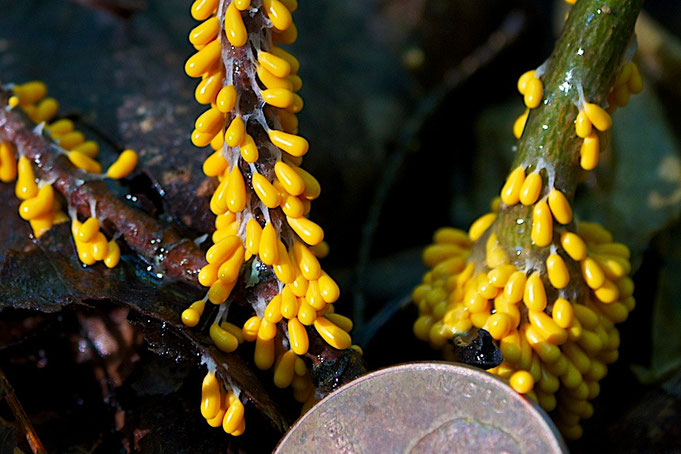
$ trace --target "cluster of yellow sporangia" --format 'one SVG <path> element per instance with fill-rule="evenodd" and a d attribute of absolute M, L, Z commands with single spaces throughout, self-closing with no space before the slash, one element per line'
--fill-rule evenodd
<path fill-rule="evenodd" d="M 473 327 L 486 329 L 498 343 L 504 362 L 489 371 L 506 379 L 517 392 L 525 394 L 552 414 L 561 432 L 569 439 L 580 438 L 582 431 L 579 420 L 592 416 L 593 408 L 589 401 L 599 394 L 599 381 L 607 372 L 607 365 L 617 360 L 620 337 L 615 324 L 624 321 L 635 305 L 632 280 L 628 277 L 630 252 L 625 245 L 613 242 L 612 235 L 596 223 L 575 222 L 569 201 L 565 194 L 553 186 L 555 177 L 551 169 L 539 167 L 539 163 L 526 163 L 511 171 L 491 212 L 474 221 L 467 234 L 452 228 L 439 229 L 434 236 L 434 244 L 424 249 L 423 260 L 430 269 L 412 295 L 420 314 L 414 325 L 414 335 L 451 356 L 450 338 L 469 332 Z M 530 237 L 534 246 L 532 252 L 518 254 L 500 241 L 500 225 L 495 222 L 500 203 L 506 208 L 520 203 L 532 208 Z M 612 123 L 610 116 L 601 106 L 585 102 L 579 89 L 576 135 L 586 138 L 596 137 L 592 127 L 600 131 L 608 130 Z M 627 62 L 622 68 L 608 98 L 618 105 L 626 104 L 629 94 L 641 91 L 641 79 L 633 63 Z M 519 83 L 529 109 L 538 106 L 541 99 L 541 84 L 534 71 L 523 75 Z M 598 144 L 594 154 L 589 144 L 581 148 L 581 167 L 593 169 L 598 159 Z M 521 135 L 525 126 L 522 118 Z"/>
<path fill-rule="evenodd" d="M 598 132 L 605 132 L 612 126 L 611 115 L 617 107 L 623 107 L 627 105 L 631 94 L 639 94 L 643 87 L 642 79 L 635 63 L 629 62 L 622 67 L 612 88 L 607 97 L 608 108 L 604 109 L 596 104 L 585 101 L 580 87 L 580 95 L 576 103 L 579 110 L 575 123 L 576 134 L 583 140 L 580 152 L 580 166 L 586 170 L 592 170 L 598 165 L 600 150 L 600 144 Z M 543 87 L 540 78 L 540 69 L 527 71 L 518 79 L 518 90 L 524 97 L 524 101 L 527 107 L 524 113 L 517 118 L 513 126 L 513 132 L 516 138 L 520 138 L 525 128 L 530 109 L 538 107 L 542 98 Z"/>
<path fill-rule="evenodd" d="M 97 261 L 103 261 L 107 267 L 112 268 L 118 264 L 120 257 L 120 250 L 115 240 L 108 241 L 99 230 L 99 223 L 94 214 L 81 225 L 74 210 L 70 210 L 69 216 L 62 210 L 62 206 L 52 187 L 52 182 L 36 179 L 31 161 L 7 141 L 0 144 L 0 180 L 7 183 L 17 179 L 15 189 L 16 197 L 22 200 L 19 209 L 19 215 L 30 223 L 34 234 L 38 239 L 54 225 L 72 220 L 72 231 L 79 258 L 83 264 L 92 265 Z M 73 164 L 84 172 L 92 174 L 101 174 L 101 165 L 95 160 L 99 151 L 99 145 L 93 141 L 86 141 L 84 135 L 75 129 L 72 121 L 68 119 L 61 119 L 53 121 L 58 112 L 59 104 L 54 98 L 47 97 L 47 87 L 42 81 L 33 81 L 22 84 L 9 86 L 14 94 L 9 98 L 7 109 L 21 108 L 33 122 L 39 125 L 38 133 L 46 132 Z M 107 170 L 106 177 L 116 179 L 124 178 L 133 170 L 137 163 L 137 154 L 132 150 L 125 150 Z"/>
<path fill-rule="evenodd" d="M 190 140 L 198 147 L 210 146 L 214 151 L 204 162 L 203 173 L 220 181 L 210 201 L 210 209 L 216 216 L 213 244 L 206 253 L 207 265 L 199 272 L 198 281 L 209 289 L 204 299 L 195 302 L 182 313 L 182 320 L 188 326 L 196 326 L 208 301 L 221 307 L 209 333 L 216 346 L 226 352 L 233 352 L 242 341 L 255 342 L 254 362 L 262 371 L 274 366 L 274 382 L 277 387 L 294 387 L 294 397 L 308 407 L 315 402 L 314 388 L 304 362 L 299 356 L 307 352 L 309 343 L 307 327 L 312 326 L 327 343 L 338 350 L 351 347 L 352 320 L 334 313 L 333 303 L 339 298 L 339 288 L 332 278 L 322 270 L 318 258 L 328 253 L 322 228 L 307 218 L 311 201 L 320 195 L 320 186 L 316 179 L 300 167 L 309 145 L 299 134 L 296 115 L 302 108 L 303 100 L 296 92 L 302 87 L 298 60 L 279 45 L 293 43 L 298 35 L 291 14 L 297 7 L 297 0 L 195 0 L 191 8 L 193 18 L 202 22 L 189 33 L 189 40 L 197 51 L 186 63 L 185 70 L 190 77 L 202 78 L 195 91 L 196 101 L 210 107 L 197 118 Z M 270 266 L 279 281 L 279 293 L 269 301 L 254 303 L 255 314 L 240 327 L 226 321 L 229 297 L 243 269 L 260 269 L 261 265 Z M 202 398 L 202 415 L 214 426 L 225 409 L 223 429 L 233 435 L 241 434 L 241 423 L 232 423 L 230 410 L 236 403 L 233 392 L 215 391 L 214 372 L 210 367 L 206 379 L 210 385 Z M 243 418 L 242 405 L 237 412 L 240 422 Z M 287 330 L 277 328 L 285 321 Z"/>

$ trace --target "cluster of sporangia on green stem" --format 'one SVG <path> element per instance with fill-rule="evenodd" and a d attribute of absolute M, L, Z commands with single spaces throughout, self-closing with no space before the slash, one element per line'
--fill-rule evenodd
<path fill-rule="evenodd" d="M 332 278 L 322 270 L 318 258 L 328 253 L 322 228 L 307 218 L 311 203 L 320 193 L 320 185 L 314 177 L 300 167 L 309 143 L 299 135 L 296 115 L 304 105 L 298 93 L 302 85 L 298 59 L 279 46 L 294 43 L 298 34 L 291 15 L 297 7 L 297 0 L 195 0 L 191 8 L 193 18 L 202 22 L 190 32 L 189 39 L 197 51 L 186 63 L 185 70 L 190 77 L 201 78 L 195 93 L 196 101 L 209 107 L 197 119 L 190 139 L 198 147 L 210 146 L 214 151 L 205 160 L 203 169 L 206 176 L 218 178 L 219 183 L 211 199 L 210 209 L 216 216 L 212 245 L 206 252 L 207 265 L 201 269 L 198 279 L 208 290 L 204 299 L 195 302 L 181 314 L 183 322 L 189 327 L 197 325 L 208 302 L 221 306 L 208 332 L 218 349 L 231 353 L 243 342 L 255 342 L 254 363 L 262 371 L 274 366 L 274 384 L 279 388 L 293 387 L 295 399 L 304 404 L 304 411 L 316 402 L 315 391 L 306 365 L 301 356 L 307 354 L 309 343 L 308 333 L 313 330 L 333 348 L 344 349 L 351 347 L 352 320 L 334 312 L 334 303 L 339 297 L 339 288 Z M 238 436 L 245 430 L 244 407 L 238 396 L 239 391 L 228 383 L 219 383 L 215 373 L 215 365 L 210 363 L 202 388 L 201 412 L 209 424 Z M 250 301 L 255 314 L 238 326 L 226 320 L 234 286 L 268 266 L 277 278 L 278 293 L 268 301 Z"/>
<path fill-rule="evenodd" d="M 630 252 L 625 245 L 614 242 L 611 234 L 597 223 L 574 222 L 571 206 L 565 194 L 553 186 L 556 177 L 554 169 L 543 168 L 539 162 L 525 162 L 510 172 L 498 198 L 492 202 L 492 211 L 473 223 L 468 233 L 451 228 L 442 228 L 434 234 L 434 243 L 425 249 L 422 259 L 430 269 L 412 295 L 420 314 L 413 327 L 416 337 L 444 351 L 445 358 L 452 358 L 452 338 L 469 333 L 474 328 L 485 328 L 496 341 L 503 355 L 503 363 L 488 371 L 508 380 L 511 387 L 533 400 L 551 414 L 565 438 L 574 439 L 581 437 L 580 420 L 591 417 L 593 408 L 589 401 L 599 394 L 599 381 L 607 374 L 607 365 L 617 360 L 620 337 L 615 324 L 624 321 L 635 306 L 632 280 L 628 277 Z M 573 100 L 579 109 L 574 125 L 574 133 L 583 140 L 578 161 L 584 170 L 593 170 L 599 161 L 599 136 L 612 127 L 611 112 L 626 105 L 630 95 L 642 91 L 642 81 L 636 65 L 630 61 L 624 61 L 608 96 L 606 109 L 585 99 L 580 89 Z M 532 251 L 521 261 L 511 256 L 503 241 L 500 224 L 495 222 L 502 203 L 504 209 L 521 204 L 531 209 L 531 232 Z M 543 94 L 543 66 L 521 75 L 517 85 L 528 109 L 514 122 L 513 131 L 516 138 L 523 136 L 529 112 L 541 104 Z M 548 172 L 548 178 L 542 178 L 541 171 Z M 482 250 L 484 254 L 471 254 L 475 250 Z"/>

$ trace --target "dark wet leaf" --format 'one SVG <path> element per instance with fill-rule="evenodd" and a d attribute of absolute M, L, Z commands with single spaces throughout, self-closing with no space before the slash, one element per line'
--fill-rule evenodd
<path fill-rule="evenodd" d="M 0 236 L 7 235 L 10 241 L 1 243 L 0 281 L 4 283 L 0 289 L 0 308 L 26 309 L 43 312 L 54 312 L 74 303 L 95 307 L 99 304 L 112 303 L 131 308 L 130 319 L 139 325 L 155 352 L 178 359 L 192 359 L 197 366 L 203 357 L 210 359 L 218 365 L 218 372 L 224 379 L 228 377 L 266 416 L 277 430 L 284 431 L 286 423 L 276 406 L 246 362 L 236 355 L 222 353 L 212 347 L 209 339 L 198 331 L 185 329 L 179 320 L 179 315 L 186 305 L 202 296 L 196 290 L 152 278 L 147 269 L 140 269 L 142 264 L 125 261 L 111 271 L 100 264 L 84 268 L 78 261 L 67 224 L 56 226 L 34 244 L 26 240 L 29 233 L 11 221 L 0 225 Z M 2 207 L 2 218 L 16 219 L 16 201 Z M 13 201 L 10 185 L 1 185 L 0 190 L 4 200 Z M 12 232 L 7 229 L 23 230 L 24 242 L 17 234 L 16 241 L 12 241 Z M 11 249 L 18 244 L 22 249 Z"/>
<path fill-rule="evenodd" d="M 15 454 L 15 450 L 17 447 L 17 441 L 20 437 L 17 430 L 15 426 L 0 418 L 0 454 Z"/>
<path fill-rule="evenodd" d="M 681 330 L 681 280 L 679 275 L 681 268 L 681 247 L 678 240 L 681 233 L 681 227 L 677 225 L 658 236 L 655 246 L 661 257 L 661 263 L 657 286 L 657 291 L 653 299 L 646 301 L 639 300 L 638 304 L 652 304 L 652 326 L 651 353 L 650 360 L 634 367 L 634 371 L 639 379 L 645 383 L 657 382 L 681 367 L 681 337 L 675 334 Z"/>

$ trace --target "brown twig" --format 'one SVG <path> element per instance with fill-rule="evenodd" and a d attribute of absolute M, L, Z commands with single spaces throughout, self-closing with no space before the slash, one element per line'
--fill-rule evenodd
<path fill-rule="evenodd" d="M 33 131 L 34 125 L 19 109 L 8 110 L 0 108 L 0 140 L 12 142 L 23 155 L 36 164 L 36 175 L 44 181 L 54 181 L 54 186 L 78 212 L 81 216 L 90 216 L 92 203 L 95 207 L 96 215 L 103 221 L 106 231 L 121 233 L 127 244 L 132 250 L 150 264 L 160 267 L 162 273 L 169 277 L 183 281 L 194 286 L 198 286 L 197 277 L 199 271 L 206 263 L 203 253 L 191 240 L 182 237 L 174 228 L 127 204 L 109 192 L 101 179 L 90 176 L 73 165 L 45 134 L 37 134 Z M 0 89 L 0 105 L 6 105 L 10 93 Z"/>
<path fill-rule="evenodd" d="M 15 417 L 16 421 L 24 432 L 28 443 L 31 449 L 34 454 L 42 454 L 47 452 L 42 444 L 29 419 L 17 398 L 11 385 L 0 368 L 0 397 L 5 399 Z"/>

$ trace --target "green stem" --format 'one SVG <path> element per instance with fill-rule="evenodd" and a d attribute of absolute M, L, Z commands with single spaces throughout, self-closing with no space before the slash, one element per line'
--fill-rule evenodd
<path fill-rule="evenodd" d="M 585 101 L 606 106 L 606 97 L 623 62 L 623 58 L 632 40 L 635 22 L 644 0 L 577 0 L 576 4 L 571 8 L 567 22 L 541 77 L 544 88 L 542 101 L 539 107 L 532 109 L 526 123 L 525 130 L 519 142 L 512 169 L 523 164 L 528 173 L 538 168 L 542 169 L 543 187 L 542 198 L 553 187 L 562 191 L 572 204 L 581 169 L 579 164 L 582 139 L 575 134 L 574 121 L 578 113 L 579 87 L 583 89 Z M 507 248 L 529 253 L 534 249 L 530 237 L 532 208 L 517 204 L 511 207 L 503 206 L 494 229 L 501 241 Z M 552 187 L 548 187 L 549 173 L 555 176 Z"/>

